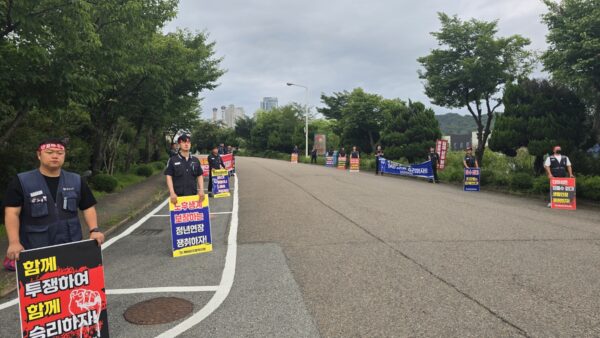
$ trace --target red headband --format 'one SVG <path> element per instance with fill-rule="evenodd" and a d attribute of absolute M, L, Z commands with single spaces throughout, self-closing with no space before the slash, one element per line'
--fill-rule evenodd
<path fill-rule="evenodd" d="M 41 151 L 45 150 L 46 149 L 50 149 L 65 150 L 65 149 L 64 145 L 56 143 L 45 143 L 47 144 L 42 144 L 40 145 L 38 150 Z"/>

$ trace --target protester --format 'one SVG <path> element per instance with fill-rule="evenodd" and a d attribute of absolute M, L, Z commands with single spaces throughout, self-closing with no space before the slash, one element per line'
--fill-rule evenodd
<path fill-rule="evenodd" d="M 227 154 L 231 154 L 232 168 L 232 169 L 230 172 L 230 176 L 235 176 L 236 169 L 235 164 L 234 146 L 228 145 L 227 148 Z"/>
<path fill-rule="evenodd" d="M 439 162 L 440 158 L 439 154 L 435 151 L 434 147 L 430 147 L 428 157 L 429 161 L 431 161 L 432 169 L 434 178 L 428 182 L 433 183 L 435 180 L 435 183 L 439 183 L 439 181 L 437 171 L 437 166 Z"/>
<path fill-rule="evenodd" d="M 479 168 L 478 162 L 475 156 L 473 156 L 472 151 L 472 147 L 468 147 L 466 150 L 466 154 L 464 158 L 463 163 L 464 168 Z"/>
<path fill-rule="evenodd" d="M 380 168 L 379 159 L 384 157 L 384 153 L 381 146 L 382 145 L 377 145 L 375 153 L 375 163 L 376 169 L 375 173 L 377 176 L 380 172 Z M 383 172 L 381 172 L 381 175 L 383 175 Z"/>
<path fill-rule="evenodd" d="M 317 162 L 317 149 L 315 148 L 313 148 L 311 152 L 311 164 L 314 163 L 316 164 Z"/>
<path fill-rule="evenodd" d="M 295 145 L 292 151 L 293 154 L 297 154 L 299 153 L 299 149 L 297 145 Z"/>
<path fill-rule="evenodd" d="M 166 180 L 170 196 L 170 201 L 176 205 L 178 196 L 191 196 L 198 195 L 200 201 L 204 200 L 203 173 L 200 162 L 198 158 L 190 154 L 191 144 L 190 138 L 187 134 L 183 134 L 178 138 L 179 150 L 178 154 L 170 158 L 164 173 L 166 176 Z"/>
<path fill-rule="evenodd" d="M 168 152 L 169 158 L 177 155 L 178 153 L 178 147 L 177 143 L 173 142 Z"/>
<path fill-rule="evenodd" d="M 4 198 L 5 224 L 9 243 L 7 251 L 7 258 L 13 261 L 19 259 L 20 251 L 82 240 L 82 228 L 78 215 L 78 209 L 82 210 L 85 221 L 89 229 L 90 239 L 95 239 L 100 246 L 104 241 L 104 236 L 98 226 L 95 206 L 97 202 L 86 182 L 80 175 L 62 169 L 66 155 L 66 144 L 60 139 L 46 139 L 37 146 L 37 155 L 40 165 L 38 169 L 20 173 L 10 182 Z"/>
<path fill-rule="evenodd" d="M 344 146 L 343 148 L 342 146 L 339 152 L 339 157 L 346 157 L 346 154 Z"/>
<path fill-rule="evenodd" d="M 212 170 L 224 169 L 226 168 L 222 159 L 219 153 L 218 152 L 218 147 L 214 146 L 212 150 L 211 154 L 208 155 L 209 173 L 208 180 L 208 191 L 209 197 L 213 197 L 212 188 L 213 188 L 212 175 Z"/>
<path fill-rule="evenodd" d="M 553 154 L 547 157 L 544 163 L 544 167 L 546 171 L 547 175 L 549 179 L 556 177 L 566 177 L 573 178 L 572 166 L 570 161 L 568 157 L 561 154 L 562 150 L 560 146 L 556 145 L 553 149 Z M 550 207 L 552 203 L 548 203 L 548 207 Z"/>
<path fill-rule="evenodd" d="M 354 146 L 353 145 L 352 150 L 350 157 L 353 158 L 360 158 L 359 151 L 358 151 L 356 146 Z"/>

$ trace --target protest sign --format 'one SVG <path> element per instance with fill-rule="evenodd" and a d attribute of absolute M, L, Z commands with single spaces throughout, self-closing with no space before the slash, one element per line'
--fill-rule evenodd
<path fill-rule="evenodd" d="M 340 169 L 345 170 L 345 168 L 347 159 L 344 155 L 344 157 L 339 157 L 338 160 L 337 168 Z"/>
<path fill-rule="evenodd" d="M 427 161 L 422 163 L 416 164 L 405 165 L 380 157 L 379 160 L 379 167 L 381 172 L 387 174 L 407 176 L 418 177 L 429 179 L 433 179 L 433 174 L 431 161 Z"/>
<path fill-rule="evenodd" d="M 350 158 L 350 172 L 359 172 L 360 166 L 360 158 Z"/>
<path fill-rule="evenodd" d="M 190 196 L 178 197 L 176 205 L 169 201 L 169 205 L 171 225 L 172 253 L 174 257 L 178 257 L 212 251 L 212 244 L 210 223 L 209 210 L 209 200 L 206 196 L 202 202 L 199 201 L 199 196 Z"/>
<path fill-rule="evenodd" d="M 437 164 L 437 168 L 440 170 L 444 170 L 445 166 L 448 148 L 448 141 L 446 140 L 437 140 L 436 143 L 436 153 L 440 156 L 439 160 Z"/>
<path fill-rule="evenodd" d="M 292 153 L 291 156 L 291 163 L 298 163 L 298 154 L 296 153 Z"/>
<path fill-rule="evenodd" d="M 225 169 L 218 169 L 220 170 L 212 169 L 212 191 L 214 198 L 230 197 L 229 176 L 229 172 Z"/>
<path fill-rule="evenodd" d="M 29 250 L 22 251 L 16 265 L 19 299 L 22 337 L 109 337 L 107 308 L 101 250 L 95 240 L 81 241 Z"/>
<path fill-rule="evenodd" d="M 230 171 L 234 170 L 234 163 L 233 154 L 222 154 L 220 156 L 223 161 L 223 163 L 225 167 L 228 171 Z"/>
<path fill-rule="evenodd" d="M 478 168 L 465 168 L 464 171 L 464 191 L 480 191 L 480 169 Z"/>
<path fill-rule="evenodd" d="M 209 176 L 209 170 L 210 172 L 208 160 L 208 155 L 199 155 L 201 156 L 197 156 L 200 162 L 203 173 L 203 176 Z"/>
<path fill-rule="evenodd" d="M 576 210 L 576 183 L 575 178 L 550 178 L 551 208 L 555 209 L 572 210 Z"/>
<path fill-rule="evenodd" d="M 326 160 L 325 165 L 328 167 L 333 167 L 334 165 L 334 157 L 332 156 L 326 156 Z"/>

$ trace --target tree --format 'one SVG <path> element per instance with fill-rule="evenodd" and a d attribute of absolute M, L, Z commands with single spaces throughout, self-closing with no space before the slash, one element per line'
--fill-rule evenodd
<path fill-rule="evenodd" d="M 418 58 L 425 71 L 419 71 L 419 78 L 426 80 L 425 93 L 437 105 L 450 108 L 459 108 L 466 107 L 477 124 L 478 145 L 476 155 L 481 165 L 486 142 L 490 134 L 490 127 L 496 110 L 502 103 L 502 98 L 496 96 L 503 86 L 524 76 L 531 71 L 531 53 L 524 49 L 531 41 L 516 34 L 506 38 L 497 38 L 497 21 L 486 22 L 473 19 L 464 22 L 455 16 L 451 17 L 441 12 L 439 16 L 442 27 L 440 31 L 431 33 L 445 49 L 435 49 L 427 56 Z M 484 111 L 488 117 L 484 124 Z"/>
<path fill-rule="evenodd" d="M 507 85 L 504 95 L 505 112 L 497 118 L 495 128 L 490 140 L 490 148 L 495 151 L 499 151 L 509 156 L 516 156 L 519 147 L 527 147 L 530 154 L 535 155 L 534 168 L 538 174 L 543 171 L 543 155 L 550 153 L 553 146 L 559 144 L 565 153 L 571 154 L 589 139 L 587 131 L 585 106 L 575 93 L 563 86 L 544 80 L 535 80 L 523 79 L 517 84 L 511 84 Z"/>
<path fill-rule="evenodd" d="M 379 95 L 367 93 L 362 88 L 357 88 L 350 92 L 345 91 L 340 93 L 336 93 L 332 96 L 321 95 L 321 100 L 326 106 L 322 108 L 318 108 L 318 111 L 326 117 L 335 121 L 334 131 L 340 135 L 342 144 L 349 146 L 354 145 L 358 146 L 363 151 L 370 152 L 374 149 L 380 138 L 379 131 L 381 130 L 383 122 L 383 115 L 381 109 L 381 102 L 383 98 Z"/>
<path fill-rule="evenodd" d="M 412 163 L 418 160 L 426 159 L 430 147 L 435 145 L 435 141 L 441 137 L 439 126 L 432 109 L 427 109 L 422 103 L 409 101 L 408 105 L 399 99 L 391 100 L 387 99 L 382 101 L 382 108 L 385 118 L 384 128 L 382 132 L 381 142 L 385 152 L 386 158 L 393 159 L 399 159 L 403 157 Z"/>
<path fill-rule="evenodd" d="M 555 80 L 565 84 L 575 91 L 586 103 L 590 111 L 596 138 L 596 141 L 600 142 L 600 29 L 600 0 L 564 0 L 560 2 L 545 0 L 549 11 L 543 16 L 543 20 L 548 26 L 549 31 L 547 38 L 549 49 L 543 54 L 542 59 L 546 70 L 550 72 Z"/>
<path fill-rule="evenodd" d="M 271 150 L 290 153 L 295 144 L 301 147 L 304 143 L 304 117 L 305 111 L 302 106 L 296 104 L 292 104 L 266 111 L 258 112 L 256 116 L 256 123 L 251 132 L 251 141 L 249 145 L 251 149 L 260 151 Z"/>

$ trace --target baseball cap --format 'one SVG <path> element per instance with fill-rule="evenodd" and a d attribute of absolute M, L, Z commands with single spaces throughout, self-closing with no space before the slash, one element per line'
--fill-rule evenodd
<path fill-rule="evenodd" d="M 178 139 L 178 143 L 190 141 L 190 136 L 186 134 L 181 134 L 183 135 L 180 135 Z"/>

